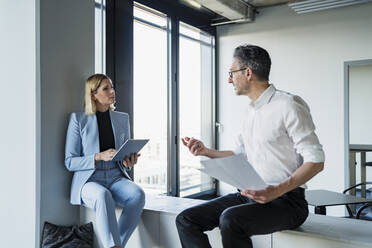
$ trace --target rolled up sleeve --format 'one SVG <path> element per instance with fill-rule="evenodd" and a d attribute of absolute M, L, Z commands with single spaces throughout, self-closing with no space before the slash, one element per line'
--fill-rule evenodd
<path fill-rule="evenodd" d="M 284 117 L 284 122 L 289 136 L 293 141 L 296 152 L 302 156 L 304 162 L 312 162 L 317 163 L 325 161 L 325 155 L 323 149 L 315 132 L 315 126 L 312 119 L 308 105 L 298 96 L 294 96 L 290 102 L 288 103 L 287 110 Z"/>

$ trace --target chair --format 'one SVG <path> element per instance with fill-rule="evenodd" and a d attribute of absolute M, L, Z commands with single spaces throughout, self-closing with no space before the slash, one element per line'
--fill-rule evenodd
<path fill-rule="evenodd" d="M 363 166 L 372 166 L 372 162 L 367 162 L 363 164 L 365 165 Z"/>
<path fill-rule="evenodd" d="M 364 204 L 360 204 L 362 205 L 354 212 L 349 205 L 345 205 L 347 209 L 349 216 L 347 217 L 352 218 L 359 219 L 368 220 L 372 221 L 372 203 L 368 203 Z M 363 185 L 372 185 L 372 182 L 363 182 L 358 184 L 357 184 L 348 188 L 343 191 L 344 194 L 349 191 Z M 369 211 L 365 211 L 368 209 L 370 209 Z M 370 163 L 372 164 L 371 162 L 368 163 Z"/>
<path fill-rule="evenodd" d="M 361 182 L 363 182 L 363 179 L 365 182 L 366 178 L 366 168 L 368 167 L 372 167 L 372 162 L 364 162 L 366 163 L 361 164 Z M 366 196 L 366 191 L 365 191 L 366 189 L 364 185 L 364 195 L 362 192 L 362 197 L 364 197 L 368 198 L 368 196 Z M 363 188 L 362 191 L 363 193 Z M 363 177 L 364 174 L 364 178 Z"/>
<path fill-rule="evenodd" d="M 368 220 L 372 221 L 372 216 L 371 211 L 365 212 L 363 213 L 364 210 L 368 208 L 371 208 L 372 210 L 372 203 L 367 203 L 369 204 L 365 204 L 360 208 L 359 209 L 356 215 L 356 219 L 359 219 Z"/>

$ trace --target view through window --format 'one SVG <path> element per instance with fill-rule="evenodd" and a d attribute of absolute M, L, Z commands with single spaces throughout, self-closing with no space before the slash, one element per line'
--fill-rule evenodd
<path fill-rule="evenodd" d="M 134 112 L 133 117 L 134 129 L 134 138 L 145 138 L 150 139 L 149 143 L 144 147 L 135 169 L 134 181 L 138 184 L 148 193 L 155 194 L 167 194 L 167 83 L 168 85 L 167 56 L 168 43 L 167 36 L 168 32 L 167 23 L 167 17 L 163 14 L 158 12 L 146 10 L 143 6 L 137 5 L 134 9 L 134 92 L 133 100 L 134 102 Z"/>
<path fill-rule="evenodd" d="M 133 98 L 134 104 L 133 120 L 134 124 L 134 138 L 150 138 L 149 142 L 144 148 L 138 163 L 135 168 L 134 179 L 147 193 L 156 194 L 169 194 L 168 177 L 173 184 L 177 179 L 180 187 L 179 196 L 188 196 L 211 190 L 215 188 L 214 180 L 196 169 L 200 166 L 200 157 L 195 157 L 185 148 L 179 138 L 187 136 L 201 139 L 209 148 L 214 146 L 213 92 L 214 78 L 214 37 L 184 23 L 179 23 L 179 73 L 178 92 L 177 96 L 170 96 L 169 88 L 170 82 L 169 75 L 171 59 L 170 38 L 170 18 L 164 14 L 136 3 L 134 7 L 134 94 Z M 173 123 L 178 122 L 178 138 L 176 150 L 173 152 L 174 147 L 168 147 L 170 125 L 169 120 Z M 178 106 L 171 106 L 178 110 L 178 120 L 169 118 L 170 104 L 172 98 L 178 97 L 177 102 Z M 168 152 L 174 154 L 179 151 L 179 160 L 176 165 L 169 165 Z M 173 169 L 179 165 L 179 178 L 170 178 L 168 167 Z"/>
<path fill-rule="evenodd" d="M 201 140 L 208 148 L 213 147 L 213 93 L 213 75 L 214 71 L 213 54 L 213 37 L 195 28 L 184 23 L 180 23 L 179 28 L 180 32 L 179 53 L 179 112 L 179 130 L 180 138 L 187 136 Z M 214 188 L 214 182 L 211 177 L 197 170 L 200 165 L 200 157 L 196 157 L 192 155 L 184 145 L 179 147 L 180 153 L 180 196 L 186 196 L 209 190 Z M 179 144 L 182 144 L 180 140 Z"/>
<path fill-rule="evenodd" d="M 106 16 L 105 5 L 105 0 L 95 0 L 95 34 L 95 55 L 94 53 L 95 61 L 95 73 L 105 73 L 105 69 L 106 71 L 104 60 L 105 62 L 105 36 L 106 28 L 105 30 L 106 24 L 105 20 Z"/>

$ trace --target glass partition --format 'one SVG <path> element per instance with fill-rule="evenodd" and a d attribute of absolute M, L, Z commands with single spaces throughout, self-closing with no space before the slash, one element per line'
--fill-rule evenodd
<path fill-rule="evenodd" d="M 187 136 L 202 140 L 205 145 L 209 147 L 213 147 L 214 134 L 213 109 L 214 57 L 213 37 L 191 26 L 180 22 L 179 57 L 179 134 L 180 138 Z M 200 166 L 200 157 L 196 157 L 189 153 L 188 149 L 182 145 L 179 148 L 180 153 L 179 157 L 180 171 L 180 196 L 186 196 L 195 194 L 214 188 L 214 179 L 196 169 Z M 183 144 L 180 140 L 178 144 Z"/>
<path fill-rule="evenodd" d="M 134 138 L 143 138 L 150 139 L 149 143 L 144 147 L 143 151 L 138 163 L 135 168 L 134 181 L 142 187 L 146 193 L 157 194 L 167 194 L 167 87 L 168 83 L 167 60 L 168 43 L 167 34 L 167 17 L 159 12 L 137 5 L 134 9 L 134 91 L 133 101 L 134 111 L 133 117 L 134 129 Z"/>

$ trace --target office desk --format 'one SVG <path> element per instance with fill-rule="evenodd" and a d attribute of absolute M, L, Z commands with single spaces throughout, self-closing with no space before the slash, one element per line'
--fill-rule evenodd
<path fill-rule="evenodd" d="M 368 152 L 372 151 L 372 145 L 354 144 L 350 144 L 349 147 L 349 176 L 350 186 L 352 186 L 356 184 L 356 153 L 360 152 L 361 154 L 361 182 L 365 182 L 366 180 L 366 166 L 364 165 L 366 161 L 366 152 Z M 362 189 L 361 194 L 362 198 L 366 196 L 366 186 L 364 185 L 360 188 Z M 350 190 L 350 195 L 355 195 L 355 189 Z"/>
<path fill-rule="evenodd" d="M 368 199 L 340 193 L 326 190 L 306 190 L 305 193 L 306 200 L 308 201 L 308 204 L 315 207 L 315 213 L 318 214 L 326 215 L 326 207 L 329 206 L 333 206 L 351 204 L 367 203 L 371 203 L 372 199 Z"/>

